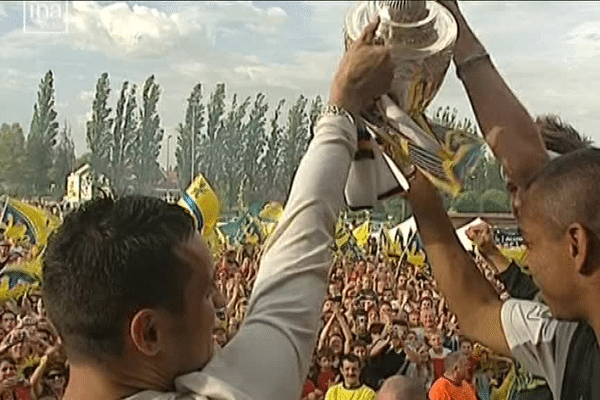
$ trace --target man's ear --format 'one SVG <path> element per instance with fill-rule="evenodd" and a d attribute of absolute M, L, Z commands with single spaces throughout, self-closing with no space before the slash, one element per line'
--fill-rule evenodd
<path fill-rule="evenodd" d="M 135 314 L 130 323 L 129 332 L 130 338 L 136 349 L 144 355 L 150 357 L 155 356 L 161 351 L 161 334 L 158 322 L 158 316 L 155 310 L 149 309 L 142 309 Z"/>
<path fill-rule="evenodd" d="M 568 249 L 569 255 L 573 261 L 576 270 L 580 275 L 589 276 L 593 271 L 593 267 L 589 261 L 592 249 L 592 238 L 589 231 L 584 226 L 579 223 L 572 223 L 567 230 Z"/>

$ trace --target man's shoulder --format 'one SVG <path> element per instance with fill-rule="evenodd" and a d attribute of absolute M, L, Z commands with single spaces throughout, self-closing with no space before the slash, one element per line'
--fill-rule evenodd
<path fill-rule="evenodd" d="M 438 396 L 444 395 L 449 393 L 450 385 L 449 381 L 442 376 L 436 380 L 434 382 L 429 390 L 429 398 L 434 399 L 438 398 Z"/>
<path fill-rule="evenodd" d="M 544 378 L 555 396 L 560 396 L 568 357 L 571 351 L 573 337 L 581 323 L 561 320 L 556 319 L 552 316 L 548 307 L 540 303 L 531 301 L 511 299 L 505 302 L 502 307 L 501 314 L 502 324 L 506 340 L 516 361 L 520 362 L 530 373 Z"/>
<path fill-rule="evenodd" d="M 334 393 L 335 392 L 355 392 L 353 393 L 359 392 L 362 394 L 369 394 L 376 395 L 376 392 L 371 388 L 366 385 L 363 384 L 363 385 L 357 388 L 353 389 L 348 389 L 344 387 L 343 383 L 339 383 L 337 384 L 332 386 L 328 389 L 328 393 L 330 392 Z"/>

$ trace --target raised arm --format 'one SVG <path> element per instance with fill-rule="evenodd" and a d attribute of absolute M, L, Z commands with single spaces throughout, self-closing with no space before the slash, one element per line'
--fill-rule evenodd
<path fill-rule="evenodd" d="M 482 222 L 467 229 L 466 234 L 469 239 L 475 243 L 480 254 L 490 266 L 496 275 L 497 274 L 503 272 L 510 266 L 511 261 L 502 254 L 494 241 L 492 231 L 490 226 L 487 222 Z"/>
<path fill-rule="evenodd" d="M 491 286 L 479 272 L 473 260 L 463 248 L 445 211 L 442 199 L 430 182 L 419 172 L 411 183 L 409 196 L 418 228 L 440 290 L 446 298 L 449 307 L 457 316 L 461 329 L 466 335 L 503 355 L 510 356 L 511 354 L 503 333 L 500 313 L 502 304 Z"/>
<path fill-rule="evenodd" d="M 476 244 L 481 255 L 495 273 L 497 278 L 505 285 L 506 289 L 511 297 L 521 299 L 532 300 L 539 291 L 537 287 L 530 276 L 521 271 L 520 267 L 501 253 L 500 250 L 494 242 L 490 227 L 487 223 L 482 223 L 468 229 L 466 233 L 469 238 Z"/>
<path fill-rule="evenodd" d="M 458 36 L 454 52 L 454 61 L 460 78 L 465 88 L 481 130 L 496 156 L 502 163 L 508 176 L 516 186 L 524 186 L 529 180 L 548 160 L 542 139 L 530 115 L 506 83 L 489 58 L 485 56 L 487 52 L 470 27 L 459 8 L 456 0 L 437 0 L 450 10 L 458 23 Z M 501 127 L 504 131 L 491 132 L 496 127 Z"/>
<path fill-rule="evenodd" d="M 352 333 L 348 324 L 345 318 L 337 308 L 334 312 L 334 316 L 338 321 L 345 339 L 344 342 L 344 354 L 350 354 L 351 352 L 353 338 Z"/>
<path fill-rule="evenodd" d="M 335 321 L 335 314 L 332 314 L 328 321 L 323 328 L 320 333 L 318 342 L 317 346 L 317 350 L 320 350 L 325 346 L 329 332 L 330 331 L 332 326 Z"/>
<path fill-rule="evenodd" d="M 204 368 L 203 373 L 218 377 L 253 399 L 289 399 L 298 398 L 309 368 L 311 353 L 316 341 L 320 322 L 321 306 L 326 288 L 336 221 L 344 201 L 343 193 L 356 147 L 356 128 L 351 119 L 338 109 L 341 108 L 356 116 L 372 105 L 375 99 L 388 91 L 393 75 L 393 67 L 388 47 L 372 43 L 378 23 L 369 25 L 359 40 L 349 48 L 342 61 L 333 82 L 330 98 L 330 115 L 321 118 L 315 128 L 315 135 L 297 170 L 281 220 L 267 243 L 247 310 L 247 316 L 243 326 L 233 340 Z M 186 385 L 186 381 L 180 379 L 179 384 Z"/>

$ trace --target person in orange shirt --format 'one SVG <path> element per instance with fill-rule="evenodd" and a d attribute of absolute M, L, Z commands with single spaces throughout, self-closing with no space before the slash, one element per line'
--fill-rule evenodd
<path fill-rule="evenodd" d="M 473 385 L 465 380 L 468 373 L 469 361 L 467 356 L 459 352 L 455 352 L 448 355 L 445 360 L 445 374 L 435 381 L 429 392 L 429 400 L 477 400 Z"/>

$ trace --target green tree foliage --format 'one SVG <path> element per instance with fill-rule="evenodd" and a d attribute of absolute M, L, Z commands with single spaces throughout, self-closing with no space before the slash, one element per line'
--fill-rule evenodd
<path fill-rule="evenodd" d="M 301 95 L 288 112 L 287 127 L 282 131 L 281 148 L 281 155 L 283 162 L 281 166 L 281 173 L 276 182 L 277 186 L 282 192 L 287 193 L 297 167 L 308 146 L 309 136 L 308 116 L 306 110 L 308 99 Z"/>
<path fill-rule="evenodd" d="M 195 173 L 200 172 L 198 168 L 199 156 L 201 153 L 202 139 L 202 129 L 205 124 L 205 105 L 201 103 L 202 97 L 202 86 L 199 82 L 193 89 L 190 96 L 187 100 L 188 104 L 185 115 L 185 123 L 178 125 L 177 130 L 178 134 L 177 139 L 176 155 L 178 175 L 180 187 L 184 190 L 191 182 L 192 150 L 192 143 L 194 149 L 194 155 Z M 192 141 L 192 132 L 194 132 L 194 144 Z"/>
<path fill-rule="evenodd" d="M 431 117 L 432 122 L 441 126 L 449 130 L 462 130 L 468 133 L 474 134 L 478 133 L 475 125 L 469 118 L 458 119 L 458 111 L 455 107 L 451 110 L 449 106 L 445 107 L 438 107 Z"/>
<path fill-rule="evenodd" d="M 10 188 L 10 192 L 17 193 L 25 182 L 26 151 L 25 146 L 25 137 L 22 127 L 17 123 L 10 124 L 4 123 L 0 127 L 0 179 L 6 188 Z"/>
<path fill-rule="evenodd" d="M 510 199 L 508 194 L 506 191 L 495 189 L 489 189 L 481 196 L 480 200 L 481 212 L 488 213 L 506 213 L 511 211 Z"/>
<path fill-rule="evenodd" d="M 281 156 L 281 145 L 283 128 L 279 125 L 279 120 L 285 100 L 281 99 L 274 111 L 272 116 L 269 121 L 269 131 L 265 133 L 264 141 L 266 144 L 266 148 L 264 152 L 264 156 L 259 160 L 259 175 L 260 179 L 257 186 L 257 190 L 264 196 L 263 199 L 283 202 L 285 199 L 285 191 L 282 191 L 273 183 L 278 181 L 278 175 L 284 170 L 280 167 L 285 163 Z"/>
<path fill-rule="evenodd" d="M 67 176 L 74 170 L 76 161 L 75 150 L 75 146 L 72 137 L 71 130 L 71 126 L 66 120 L 63 128 L 60 130 L 55 148 L 53 166 L 50 175 L 55 188 L 53 192 L 54 196 L 58 199 L 62 197 L 66 189 Z"/>
<path fill-rule="evenodd" d="M 250 104 L 250 97 L 246 98 L 242 103 L 238 104 L 236 95 L 234 94 L 232 101 L 230 110 L 223 121 L 219 135 L 221 138 L 222 159 L 221 168 L 218 172 L 217 179 L 221 183 L 220 187 L 224 190 L 225 195 L 229 208 L 233 207 L 238 203 L 243 200 L 241 197 L 243 181 L 245 177 L 243 159 L 244 154 L 243 139 L 246 128 L 243 121 L 247 113 L 247 109 Z"/>
<path fill-rule="evenodd" d="M 243 170 L 243 198 L 250 204 L 264 200 L 260 185 L 261 157 L 264 158 L 265 148 L 267 144 L 266 129 L 268 105 L 266 97 L 263 93 L 258 93 L 255 98 L 252 109 L 249 114 L 249 118 L 243 129 L 241 140 L 242 148 L 241 163 Z"/>
<path fill-rule="evenodd" d="M 88 151 L 76 159 L 74 167 L 74 170 L 77 170 L 82 167 L 86 164 L 90 164 L 91 166 L 92 160 L 92 153 Z"/>
<path fill-rule="evenodd" d="M 109 141 L 110 153 L 110 162 L 108 170 L 112 190 L 114 194 L 121 195 L 125 193 L 129 184 L 131 183 L 131 175 L 132 161 L 137 150 L 134 147 L 138 125 L 137 115 L 136 84 L 129 86 L 129 82 L 125 81 L 122 86 L 119 99 L 115 110 L 116 114 L 113 125 L 112 134 Z"/>
<path fill-rule="evenodd" d="M 314 129 L 318 119 L 322 112 L 323 111 L 324 105 L 322 98 L 318 95 L 311 103 L 309 115 L 310 124 L 309 133 L 309 143 L 311 142 L 314 136 Z"/>
<path fill-rule="evenodd" d="M 452 203 L 452 208 L 458 212 L 469 213 L 480 212 L 480 197 L 475 191 L 469 190 L 461 193 L 455 197 Z"/>
<path fill-rule="evenodd" d="M 224 152 L 222 150 L 222 138 L 219 134 L 222 132 L 223 116 L 225 113 L 225 84 L 219 83 L 211 95 L 207 107 L 207 122 L 205 131 L 201 138 L 200 143 L 196 143 L 198 146 L 198 167 L 197 171 L 202 173 L 214 186 L 221 187 L 222 183 L 219 179 L 223 176 L 220 173 L 223 169 Z"/>
<path fill-rule="evenodd" d="M 54 146 L 56 145 L 59 123 L 56 121 L 57 115 L 55 108 L 54 80 L 52 71 L 48 71 L 39 85 L 38 100 L 34 107 L 34 111 L 29 134 L 27 138 L 27 161 L 29 182 L 33 190 L 34 194 L 45 194 L 49 192 L 51 179 L 50 174 L 53 165 L 54 157 Z"/>
<path fill-rule="evenodd" d="M 110 83 L 108 73 L 103 73 L 97 81 L 95 97 L 92 106 L 92 119 L 86 123 L 86 135 L 87 143 L 91 153 L 91 165 L 96 175 L 94 182 L 99 175 L 104 175 L 109 176 L 111 149 L 111 130 L 114 120 L 110 118 L 111 110 L 108 106 L 108 102 L 110 91 Z"/>
<path fill-rule="evenodd" d="M 150 194 L 153 186 L 160 176 L 160 167 L 158 162 L 164 131 L 160 126 L 160 118 L 157 111 L 157 106 L 160 96 L 160 90 L 159 86 L 155 81 L 154 75 L 150 75 L 145 82 L 142 93 L 142 104 L 139 110 L 140 116 L 140 124 L 136 132 L 134 143 L 135 149 L 132 160 L 135 179 L 136 190 L 144 194 Z"/>

